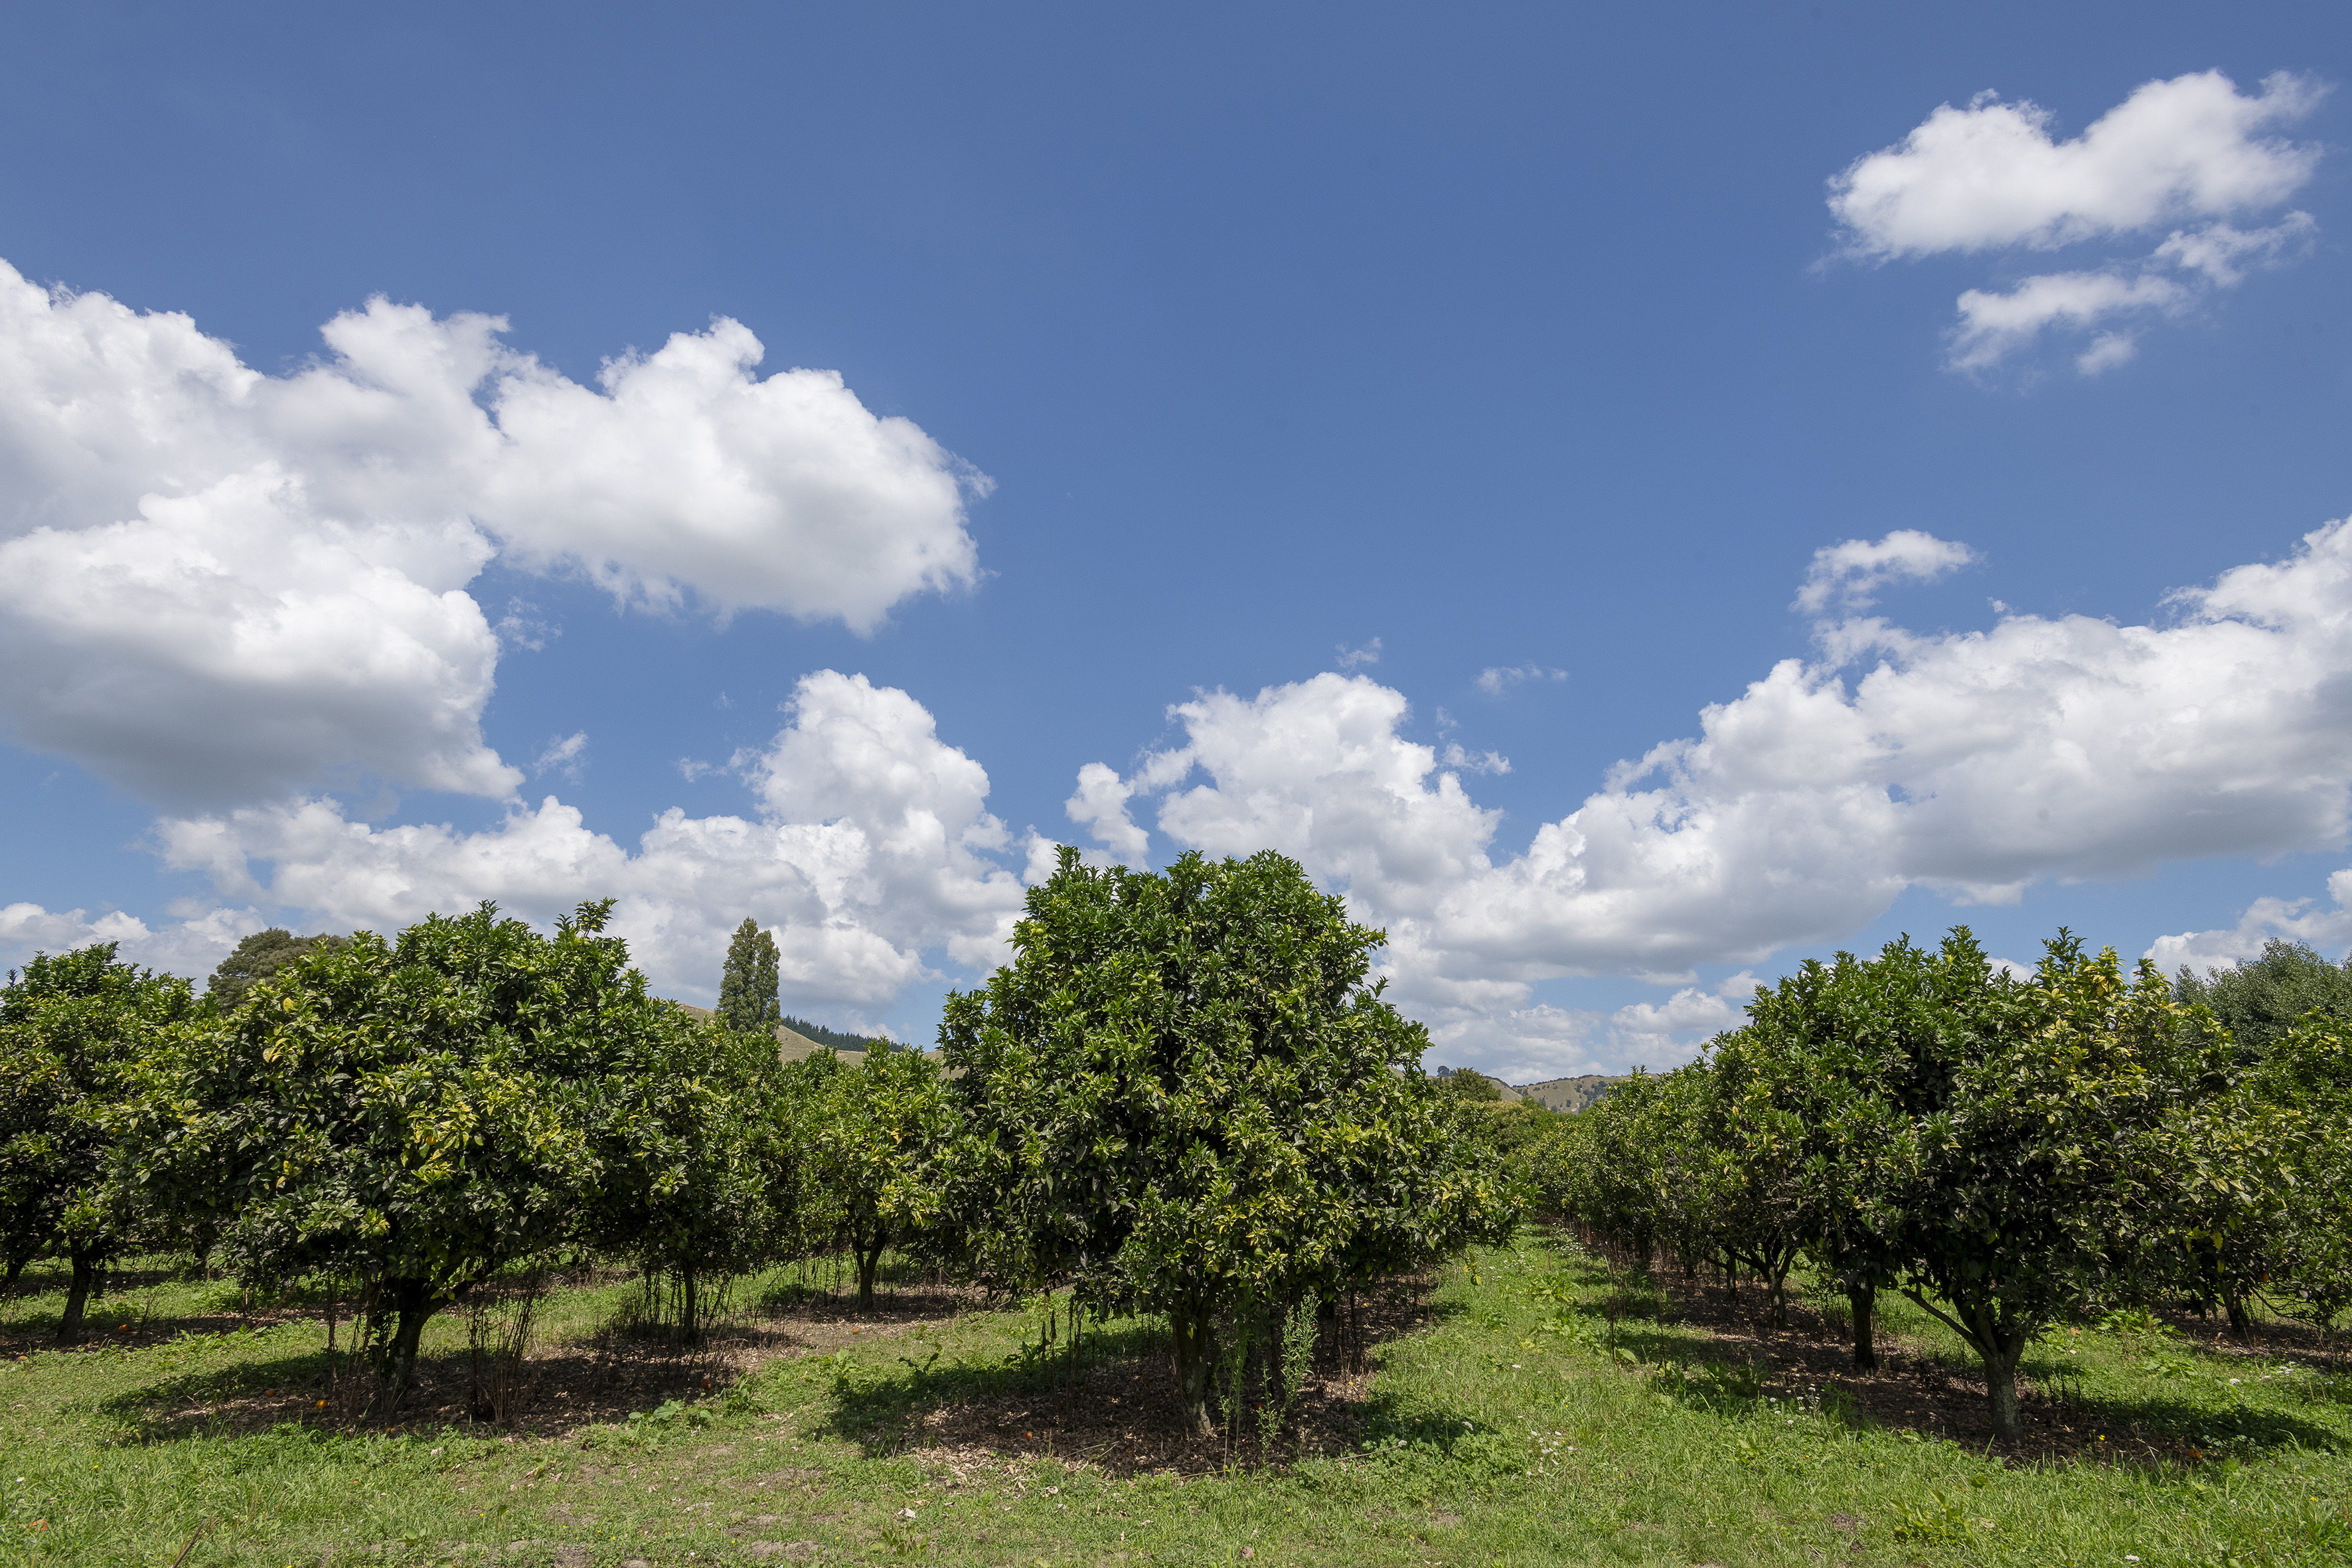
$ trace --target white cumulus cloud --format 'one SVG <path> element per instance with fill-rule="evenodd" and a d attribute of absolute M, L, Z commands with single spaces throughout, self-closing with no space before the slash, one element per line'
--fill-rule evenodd
<path fill-rule="evenodd" d="M 2310 180 L 2322 152 L 2269 133 L 2309 112 L 2323 89 L 2308 79 L 2277 72 L 2249 95 L 2217 70 L 2146 83 L 2071 141 L 2053 135 L 2053 116 L 2038 105 L 1982 93 L 1964 110 L 1943 104 L 1898 144 L 1860 158 L 1831 181 L 1829 201 L 1847 255 L 1874 260 L 2002 250 L 2043 251 L 2083 243 L 2110 241 L 2181 224 L 2150 253 L 2111 258 L 2096 268 L 2030 276 L 2004 289 L 1970 289 L 1961 295 L 1948 362 L 1957 370 L 1988 371 L 2053 329 L 2110 329 L 2075 361 L 2083 374 L 2098 374 L 2130 359 L 2137 340 L 2114 323 L 2182 313 L 2210 290 L 2238 284 L 2250 266 L 2280 264 L 2316 226 L 2307 213 L 2291 212 L 2271 228 L 2242 231 L 2231 220 L 2280 205 Z"/>
<path fill-rule="evenodd" d="M 1401 734 L 1406 699 L 1366 679 L 1326 675 L 1244 699 L 1220 692 L 1172 709 L 1188 740 L 1127 780 L 1096 778 L 1098 798 L 1127 785 L 1113 828 L 1144 798 L 1163 790 L 1156 826 L 1175 843 L 1223 855 L 1280 848 L 1391 934 L 1387 963 L 1401 995 L 1433 1022 L 1495 1028 L 1528 1006 L 1536 982 L 1568 975 L 1683 976 L 1701 963 L 1752 963 L 1790 944 L 1842 940 L 1916 885 L 1966 901 L 2011 901 L 2037 879 L 2137 875 L 2161 862 L 2219 855 L 2265 855 L 2344 843 L 2352 776 L 2352 526 L 2315 530 L 2285 561 L 2242 566 L 2173 598 L 2168 624 L 2124 626 L 2088 617 L 2009 616 L 1990 630 L 1919 637 L 1870 617 L 1821 625 L 1817 658 L 1784 660 L 1738 697 L 1703 710 L 1697 731 L 1621 765 L 1571 813 L 1539 826 L 1517 853 L 1495 853 L 1499 814 L 1477 806 L 1432 749 Z M 1209 781 L 1171 792 L 1179 766 Z"/>
<path fill-rule="evenodd" d="M 503 797 L 520 781 L 478 733 L 500 638 L 540 647 L 553 632 L 515 605 L 494 629 L 464 588 L 496 553 L 530 569 L 582 574 L 628 603 L 703 605 L 721 616 L 758 608 L 869 629 L 908 595 L 971 584 L 978 568 L 964 503 L 988 483 L 903 418 L 874 416 L 831 371 L 794 369 L 760 378 L 761 344 L 731 320 L 608 363 L 592 389 L 503 344 L 504 319 L 373 300 L 322 328 L 327 354 L 281 376 L 254 371 L 183 313 L 137 311 L 105 296 L 37 286 L 0 262 L 0 709 L 22 742 L 66 755 L 152 800 L 182 809 L 266 799 L 365 773 L 404 784 Z"/>
<path fill-rule="evenodd" d="M 0 906 L 0 966 L 17 968 L 37 952 L 60 953 L 103 942 L 115 942 L 117 961 L 202 980 L 247 936 L 270 924 L 254 909 L 217 907 L 186 911 L 183 917 L 155 927 L 124 911 L 108 911 L 92 920 L 83 909 L 52 911 L 28 901 Z"/>
<path fill-rule="evenodd" d="M 824 670 L 799 682 L 787 722 L 770 744 L 736 759 L 763 808 L 753 817 L 665 812 L 630 849 L 587 826 L 580 812 L 551 796 L 477 833 L 435 825 L 377 827 L 351 820 L 334 801 L 315 799 L 163 821 L 155 830 L 167 865 L 208 872 L 220 894 L 298 910 L 323 928 L 395 930 L 433 912 L 464 911 L 485 899 L 542 922 L 590 898 L 618 899 L 613 928 L 665 994 L 693 1000 L 713 993 L 730 931 L 749 916 L 776 934 L 787 996 L 799 1007 L 879 1007 L 927 973 L 924 952 L 942 948 L 953 961 L 984 970 L 999 961 L 1023 895 L 1019 879 L 991 856 L 1026 850 L 984 806 L 988 778 L 979 763 L 938 738 L 930 714 L 904 691 Z"/>
<path fill-rule="evenodd" d="M 1831 181 L 1830 205 L 1853 248 L 1871 257 L 1912 257 L 2025 245 L 2042 249 L 2189 219 L 2225 217 L 2277 205 L 2308 182 L 2320 152 L 2263 134 L 2309 112 L 2321 90 L 2306 79 L 2277 72 L 2249 96 L 2218 70 L 2145 83 L 2072 141 L 2053 138 L 2052 113 L 2030 101 L 2007 102 L 1982 93 L 1965 109 L 1941 105 L 1898 144 L 1860 158 Z"/>

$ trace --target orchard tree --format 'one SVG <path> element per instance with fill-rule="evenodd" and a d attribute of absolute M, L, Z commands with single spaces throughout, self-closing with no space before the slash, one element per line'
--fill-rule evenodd
<path fill-rule="evenodd" d="M 696 1342 L 725 1300 L 727 1282 L 777 1257 L 794 1226 L 801 1156 L 782 1101 L 782 1068 L 772 1040 L 736 1034 L 677 1015 L 670 1028 L 647 1028 L 637 1037 L 631 1060 L 611 1062 L 594 1104 L 591 1145 L 599 1176 L 585 1210 L 589 1239 L 604 1252 L 635 1260 L 651 1287 L 666 1282 L 682 1338 Z"/>
<path fill-rule="evenodd" d="M 1186 1424 L 1205 1435 L 1221 1327 L 1505 1231 L 1517 1218 L 1516 1194 L 1486 1158 L 1466 1119 L 1486 1113 L 1438 1091 L 1419 1068 L 1427 1035 L 1387 1005 L 1367 973 L 1383 933 L 1348 922 L 1341 900 L 1319 892 L 1297 864 L 1271 852 L 1217 863 L 1190 853 L 1160 874 L 1088 867 L 1065 847 L 1054 876 L 1030 890 L 1010 962 L 979 991 L 949 995 L 940 1037 L 969 1121 L 958 1163 L 983 1267 L 1022 1287 L 1066 1281 L 1086 1310 L 1164 1312 L 1172 1327 L 1174 1376 Z"/>
<path fill-rule="evenodd" d="M 723 969 L 717 1012 L 722 1026 L 739 1033 L 769 1036 L 782 1019 L 780 1003 L 780 956 L 772 936 L 748 917 L 732 936 Z"/>
<path fill-rule="evenodd" d="M 180 1060 L 153 1076 L 136 1110 L 140 1177 L 172 1205 L 227 1215 L 220 1248 L 247 1283 L 270 1284 L 315 1272 L 358 1279 L 373 1331 L 391 1330 L 380 1359 L 377 1405 L 396 1409 L 412 1382 L 420 1335 L 431 1316 L 507 1268 L 580 1238 L 599 1217 L 594 1197 L 625 1181 L 612 1169 L 611 1122 L 637 1102 L 631 1086 L 662 1071 L 691 1022 L 678 1008 L 650 996 L 618 940 L 601 936 L 610 900 L 583 905 L 548 938 L 486 904 L 466 917 L 429 917 L 389 942 L 371 931 L 310 954 L 255 989 L 223 1026 L 193 1037 Z"/>
<path fill-rule="evenodd" d="M 2352 1027 L 2315 1008 L 2299 1025 L 2266 1041 L 2262 1060 L 2243 1084 L 2252 1104 L 2234 1131 L 2239 1170 L 2252 1169 L 2267 1180 L 2240 1180 L 2236 1211 L 2248 1219 L 2238 1232 L 2221 1231 L 2214 1248 L 2242 1293 L 2232 1304 L 2232 1328 L 2244 1332 L 2242 1299 L 2259 1288 L 2290 1312 L 2326 1330 L 2352 1302 Z M 2218 1196 L 2231 1194 L 2216 1181 L 2206 1189 Z"/>
<path fill-rule="evenodd" d="M 955 1113 L 937 1065 L 918 1051 L 870 1051 L 856 1067 L 845 1067 L 830 1057 L 811 1058 L 808 1071 L 816 1088 L 805 1126 L 812 1188 L 835 1243 L 848 1247 L 856 1264 L 859 1310 L 873 1310 L 880 1255 L 937 1225 L 942 1216 L 945 1181 L 940 1165 L 954 1128 Z"/>
<path fill-rule="evenodd" d="M 213 1011 L 223 1014 L 235 1010 L 253 985 L 269 979 L 318 947 L 339 947 L 347 939 L 326 933 L 298 937 L 284 928 L 271 928 L 245 936 L 210 975 L 205 999 Z"/>
<path fill-rule="evenodd" d="M 2228 1037 L 2203 1009 L 2181 1005 L 2151 965 L 2126 979 L 2111 949 L 2093 958 L 2063 929 L 2030 981 L 1996 973 L 1966 930 L 1956 931 L 1937 956 L 1937 991 L 1953 1012 L 1949 1029 L 1916 1042 L 1927 1057 L 1912 1063 L 1900 1090 L 1918 1146 L 1919 1173 L 1898 1196 L 1903 1219 L 1893 1240 L 1905 1292 L 1976 1350 L 1985 1368 L 1993 1431 L 2005 1441 L 2021 1436 L 2014 1375 L 2024 1345 L 2049 1324 L 2106 1305 L 2145 1300 L 2179 1277 L 2179 1243 L 2198 1163 L 2179 1124 L 2182 1110 L 2210 1098 L 2231 1056 Z"/>
<path fill-rule="evenodd" d="M 1701 1261 L 1726 1252 L 1718 1185 L 1724 1171 L 1719 1152 L 1706 1141 L 1706 1112 L 1714 1095 L 1710 1068 L 1699 1062 L 1661 1076 L 1637 1071 L 1608 1096 L 1570 1117 L 1546 1151 L 1540 1180 L 1552 1202 L 1592 1238 L 1623 1250 L 1645 1268 L 1661 1248 L 1675 1257 L 1688 1279 Z"/>
<path fill-rule="evenodd" d="M 1873 1329 L 1877 1292 L 1894 1284 L 1900 1266 L 1901 1201 L 1918 1179 L 1918 1140 L 1904 1105 L 1933 1098 L 1932 1084 L 1946 1057 L 1942 1035 L 1965 1008 L 1966 994 L 1945 995 L 1938 981 L 1953 977 L 1965 989 L 1976 971 L 1964 962 L 1943 963 L 1905 937 L 1889 943 L 1872 960 L 1840 952 L 1829 966 L 1812 960 L 1769 989 L 1760 988 L 1748 1009 L 1749 1023 L 1718 1041 L 1717 1069 L 1738 1077 L 1738 1099 L 1768 1104 L 1783 1117 L 1779 1145 L 1749 1141 L 1745 1157 L 1776 1159 L 1798 1243 L 1848 1296 L 1856 1367 L 1876 1366 Z M 1948 954 L 1960 960 L 1966 950 L 1956 944 Z"/>
<path fill-rule="evenodd" d="M 102 943 L 58 956 L 37 955 L 0 991 L 0 1241 L 10 1285 L 29 1258 L 52 1250 L 67 1256 L 73 1272 L 56 1337 L 60 1343 L 76 1342 L 98 1268 L 127 1240 L 137 1214 L 135 1192 L 116 1182 L 118 1107 L 142 1060 L 154 1057 L 196 1009 L 190 982 L 114 961 L 115 943 Z"/>
<path fill-rule="evenodd" d="M 2174 984 L 2178 1001 L 2206 1005 L 2231 1034 L 2243 1059 L 2250 1062 L 2261 1060 L 2273 1042 L 2299 1026 L 2314 1011 L 2341 1026 L 2352 1026 L 2352 962 L 2333 963 L 2305 943 L 2272 940 L 2258 958 L 2228 969 L 2210 970 L 2201 979 L 2184 966 Z"/>

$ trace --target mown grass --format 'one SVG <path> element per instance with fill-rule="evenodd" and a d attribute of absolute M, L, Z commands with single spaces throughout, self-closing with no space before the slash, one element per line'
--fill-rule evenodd
<path fill-rule="evenodd" d="M 2175 1334 L 2085 1330 L 2039 1347 L 2028 1374 L 2064 1384 L 2081 1449 L 2027 1465 L 1864 1415 L 1672 1316 L 1596 1262 L 1530 1232 L 1518 1247 L 1481 1252 L 1439 1282 L 1430 1328 L 1378 1347 L 1376 1377 L 1343 1446 L 1210 1474 L 1113 1471 L 1029 1444 L 923 1447 L 923 1412 L 1045 1387 L 1051 1374 L 1023 1355 L 1036 1319 L 1018 1310 L 967 1313 L 827 1352 L 779 1354 L 724 1391 L 543 1436 L 414 1420 L 394 1432 L 327 1432 L 297 1423 L 324 1374 L 324 1328 L 313 1319 L 241 1327 L 225 1287 L 156 1277 L 107 1296 L 98 1343 L 75 1352 L 28 1348 L 58 1307 L 54 1290 L 21 1295 L 0 1313 L 0 1335 L 25 1352 L 0 1370 L 0 1562 L 213 1565 L 425 1563 L 709 1565 L 755 1562 L 1005 1563 L 2323 1563 L 2352 1562 L 2352 1381 L 2272 1357 L 2215 1354 Z M 625 1306 L 622 1286 L 560 1291 L 546 1325 L 556 1346 L 593 1334 Z M 1914 1310 L 1890 1309 L 1885 1329 L 1918 1354 L 1967 1360 Z M 2108 1427 L 2170 1436 L 2138 1458 L 2100 1441 Z M 1108 1324 L 1104 1352 L 1141 1352 L 1148 1325 Z M 463 1342 L 455 1319 L 436 1324 L 427 1351 Z"/>

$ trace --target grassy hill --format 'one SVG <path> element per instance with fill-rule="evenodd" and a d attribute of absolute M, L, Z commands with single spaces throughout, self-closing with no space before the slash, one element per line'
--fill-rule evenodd
<path fill-rule="evenodd" d="M 780 1024 L 774 1029 L 783 1060 L 797 1060 L 817 1052 L 829 1050 L 844 1058 L 846 1065 L 854 1066 L 863 1059 L 863 1048 L 843 1048 L 812 1038 L 797 1030 Z M 707 1021 L 716 1017 L 715 1010 L 682 1003 L 672 1004 L 698 1019 Z"/>
<path fill-rule="evenodd" d="M 1630 1081 L 1629 1076 L 1582 1075 L 1516 1087 L 1507 1092 L 1533 1100 L 1555 1111 L 1571 1112 L 1589 1108 L 1622 1084 Z"/>

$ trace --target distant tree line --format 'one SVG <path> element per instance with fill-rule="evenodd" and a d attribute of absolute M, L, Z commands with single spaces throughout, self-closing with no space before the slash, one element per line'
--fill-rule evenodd
<path fill-rule="evenodd" d="M 1758 992 L 1744 1026 L 1717 1037 L 1701 1061 L 1662 1076 L 1639 1075 L 1591 1110 L 1562 1120 L 1531 1160 L 1545 1196 L 1595 1240 L 1693 1274 L 1704 1264 L 1753 1276 L 1781 1316 L 1790 1271 L 1807 1262 L 1849 1295 L 1857 1364 L 1873 1365 L 1872 1313 L 1878 1292 L 1896 1289 L 1950 1327 L 1982 1360 L 1995 1433 L 2020 1436 L 2015 1371 L 2026 1344 L 2050 1326 L 2108 1309 L 2174 1300 L 2221 1311 L 2243 1333 L 2252 1301 L 2327 1326 L 2352 1300 L 2352 973 L 2304 947 L 2273 943 L 2257 962 L 2204 976 L 2124 971 L 2111 950 L 2095 955 L 2063 930 L 2031 976 L 2004 973 L 1961 927 L 1932 952 L 1898 940 L 1872 959 L 1842 953 Z"/>
<path fill-rule="evenodd" d="M 1380 941 L 1279 855 L 1216 862 L 1190 855 L 1160 874 L 1088 868 L 1070 851 L 1030 895 L 1010 961 L 975 992 L 948 996 L 938 1062 L 909 1049 L 782 1060 L 773 1025 L 852 1040 L 782 1017 L 773 941 L 749 921 L 731 943 L 719 1015 L 709 1022 L 652 995 L 607 926 L 611 901 L 583 903 L 545 935 L 488 906 L 383 936 L 249 938 L 201 999 L 188 982 L 117 962 L 111 943 L 34 960 L 0 992 L 0 1240 L 11 1279 L 35 1256 L 64 1256 L 73 1272 L 58 1337 L 77 1339 L 97 1268 L 126 1252 L 186 1246 L 256 1289 L 319 1285 L 354 1300 L 379 1410 L 400 1405 L 433 1315 L 551 1259 L 596 1258 L 631 1265 L 677 1332 L 698 1333 L 744 1273 L 794 1258 L 845 1257 L 870 1306 L 886 1251 L 1004 1291 L 1065 1290 L 1084 1312 L 1164 1315 L 1184 1417 L 1196 1430 L 1286 1375 L 1282 1335 L 1344 1295 L 1510 1230 L 1520 1192 L 1496 1157 L 1492 1119 L 1421 1073 L 1426 1034 L 1391 1007 L 1368 973 Z"/>

